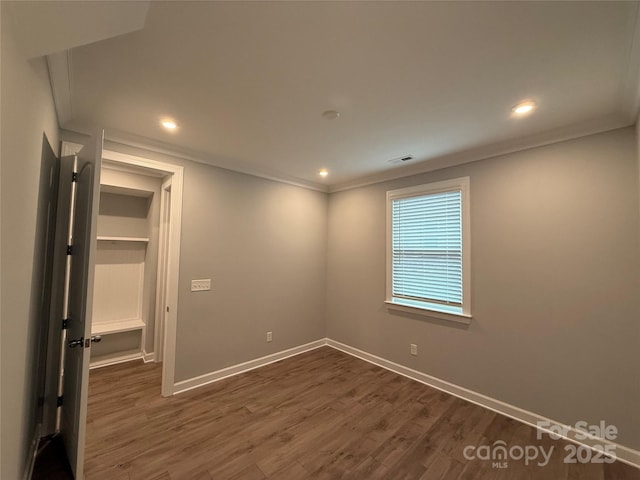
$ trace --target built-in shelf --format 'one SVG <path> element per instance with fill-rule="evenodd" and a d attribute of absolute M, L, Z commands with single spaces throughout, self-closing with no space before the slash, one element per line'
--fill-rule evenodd
<path fill-rule="evenodd" d="M 104 322 L 99 322 L 93 323 L 91 331 L 92 335 L 102 335 L 111 334 L 143 329 L 145 327 L 145 323 L 140 319 L 127 319 L 127 320 Z"/>
<path fill-rule="evenodd" d="M 95 253 L 94 290 L 91 334 L 102 336 L 102 341 L 91 346 L 91 366 L 96 367 L 141 358 L 147 344 L 147 322 L 154 320 L 155 312 L 151 287 L 155 279 L 156 258 L 148 250 L 150 244 L 157 239 L 159 196 L 162 177 L 149 177 L 143 172 L 103 166 L 101 172 L 100 201 L 95 238 L 98 246 Z M 151 273 L 145 270 L 151 265 Z"/>
<path fill-rule="evenodd" d="M 109 184 L 105 184 L 101 183 L 100 188 L 101 192 L 134 197 L 151 197 L 154 193 L 154 189 L 144 188 L 136 188 L 124 187 L 119 185 Z"/>
<path fill-rule="evenodd" d="M 149 242 L 149 237 L 132 237 L 110 236 L 97 236 L 97 241 L 109 241 L 132 242 Z"/>

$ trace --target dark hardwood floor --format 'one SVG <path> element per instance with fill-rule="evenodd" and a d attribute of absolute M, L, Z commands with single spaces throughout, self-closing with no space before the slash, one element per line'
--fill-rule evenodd
<path fill-rule="evenodd" d="M 640 471 L 619 462 L 608 464 L 564 464 L 566 442 L 544 438 L 537 441 L 535 429 L 480 407 L 329 348 L 324 347 L 170 398 L 160 397 L 160 366 L 133 362 L 91 371 L 86 454 L 86 480 L 117 480 L 346 479 L 498 479 L 609 480 L 640 479 Z M 506 468 L 493 468 L 490 460 L 467 460 L 464 455 L 465 446 L 491 445 L 501 440 L 509 447 L 531 445 L 555 450 L 546 467 L 509 459 Z"/>

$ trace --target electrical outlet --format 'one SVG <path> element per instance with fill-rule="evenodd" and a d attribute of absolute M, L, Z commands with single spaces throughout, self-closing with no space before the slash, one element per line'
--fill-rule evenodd
<path fill-rule="evenodd" d="M 198 279 L 196 280 L 192 280 L 191 283 L 191 290 L 192 292 L 201 291 L 206 291 L 211 290 L 211 279 Z"/>
<path fill-rule="evenodd" d="M 410 354 L 414 356 L 417 356 L 417 345 L 415 344 L 410 344 Z"/>
<path fill-rule="evenodd" d="M 272 331 L 271 333 L 270 331 L 266 333 L 266 341 L 268 342 L 272 342 Z"/>

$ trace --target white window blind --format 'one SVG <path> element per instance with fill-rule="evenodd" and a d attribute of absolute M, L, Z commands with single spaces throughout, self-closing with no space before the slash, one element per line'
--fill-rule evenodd
<path fill-rule="evenodd" d="M 430 185 L 389 192 L 390 224 L 390 291 L 389 300 L 394 303 L 458 314 L 466 314 L 464 289 L 465 285 L 464 268 L 465 256 L 463 246 L 463 225 L 465 221 L 463 216 L 464 188 L 459 183 L 443 190 L 443 184 L 436 185 L 438 190 L 431 193 Z"/>
<path fill-rule="evenodd" d="M 413 186 L 387 192 L 387 268 L 386 303 L 393 309 L 451 320 L 468 324 L 471 318 L 470 301 L 469 177 L 462 177 L 429 184 Z"/>

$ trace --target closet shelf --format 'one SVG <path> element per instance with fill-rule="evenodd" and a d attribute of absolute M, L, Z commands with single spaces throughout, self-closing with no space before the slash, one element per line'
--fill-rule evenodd
<path fill-rule="evenodd" d="M 104 322 L 93 322 L 91 331 L 92 335 L 99 335 L 119 333 L 123 332 L 143 329 L 145 327 L 145 323 L 140 319 L 128 319 L 126 320 Z"/>
<path fill-rule="evenodd" d="M 109 241 L 132 242 L 149 242 L 149 237 L 133 237 L 111 236 L 97 236 L 97 241 Z"/>

